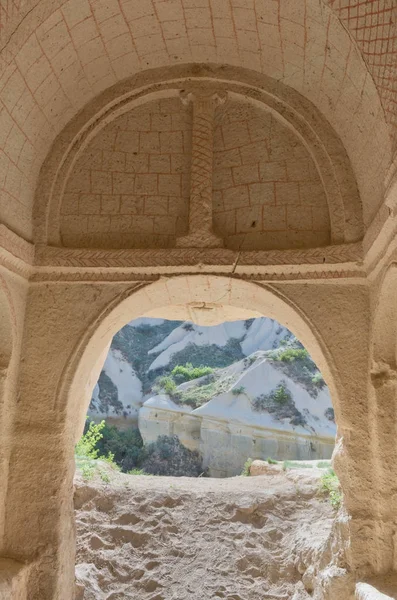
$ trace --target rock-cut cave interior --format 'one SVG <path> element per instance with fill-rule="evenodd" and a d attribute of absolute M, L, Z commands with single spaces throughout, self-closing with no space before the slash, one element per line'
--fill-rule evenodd
<path fill-rule="evenodd" d="M 0 0 L 0 482 L 0 598 L 5 600 L 144 599 L 277 598 L 296 600 L 384 600 L 397 597 L 397 0 Z M 246 592 L 233 593 L 233 581 L 206 592 L 204 567 L 200 564 L 189 593 L 173 592 L 172 586 L 157 587 L 148 575 L 153 563 L 137 569 L 132 560 L 119 576 L 126 580 L 139 570 L 143 593 L 101 589 L 92 597 L 75 583 L 76 527 L 74 506 L 75 446 L 81 437 L 90 400 L 113 336 L 127 323 L 143 317 L 186 321 L 202 326 L 266 317 L 282 323 L 304 344 L 327 383 L 335 414 L 336 440 L 331 462 L 344 496 L 340 508 L 333 513 L 328 540 L 314 560 L 301 540 L 302 556 L 294 566 L 295 587 L 283 590 L 283 563 L 267 578 L 280 585 L 251 595 L 261 573 L 252 551 L 249 560 L 230 555 L 246 574 Z M 250 517 L 258 536 L 266 518 L 245 505 L 242 494 L 233 520 L 243 524 Z M 135 545 L 157 534 L 150 529 L 153 508 L 142 501 L 141 514 L 146 517 L 146 532 L 140 538 L 131 523 L 128 544 Z M 191 482 L 190 510 L 194 512 L 194 497 L 210 499 L 209 479 Z M 249 493 L 269 476 L 241 480 L 240 491 Z M 145 496 L 144 485 L 138 477 L 134 497 Z M 277 527 L 268 531 L 277 540 Z"/>

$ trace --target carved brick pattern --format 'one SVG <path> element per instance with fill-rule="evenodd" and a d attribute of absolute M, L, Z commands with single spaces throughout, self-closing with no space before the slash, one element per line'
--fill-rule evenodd
<path fill-rule="evenodd" d="M 242 252 L 238 261 L 239 265 L 278 265 L 289 264 L 293 265 L 306 264 L 331 264 L 345 262 L 352 262 L 361 261 L 362 257 L 362 247 L 360 242 L 354 244 L 338 245 L 321 248 L 311 248 L 306 250 L 262 251 Z"/>
<path fill-rule="evenodd" d="M 135 250 L 117 250 L 113 251 L 99 250 L 72 249 L 49 247 L 38 248 L 36 255 L 37 266 L 72 267 L 87 267 L 106 268 L 123 267 L 128 268 L 172 266 L 217 265 L 265 266 L 276 265 L 285 265 L 288 271 L 288 265 L 302 265 L 306 264 L 317 265 L 329 265 L 350 262 L 360 262 L 362 258 L 361 251 L 361 243 L 303 250 L 242 252 L 239 254 L 233 251 L 224 249 L 201 249 L 197 248 L 175 249 L 170 249 L 165 252 L 161 249 Z"/>
<path fill-rule="evenodd" d="M 194 108 L 194 120 L 192 144 L 191 185 L 190 208 L 189 221 L 191 229 L 195 231 L 198 229 L 210 229 L 212 226 L 212 190 L 213 146 L 213 117 L 214 111 L 210 103 L 206 103 L 203 111 L 196 107 Z"/>
<path fill-rule="evenodd" d="M 193 120 L 192 143 L 191 170 L 190 200 L 189 209 L 189 235 L 177 241 L 177 245 L 184 246 L 210 247 L 223 245 L 222 241 L 213 232 L 213 202 L 212 191 L 214 136 L 214 119 L 216 96 L 212 95 L 202 97 L 192 94 L 193 106 Z"/>
<path fill-rule="evenodd" d="M 233 274 L 229 271 L 217 271 L 215 275 L 255 282 L 310 281 L 332 280 L 345 279 L 361 279 L 366 277 L 362 270 L 339 270 L 334 271 L 319 271 L 315 272 L 305 271 L 282 273 L 267 272 L 244 274 L 246 273 Z M 74 272 L 62 271 L 44 272 L 37 272 L 31 278 L 31 282 L 52 282 L 56 281 L 69 282 L 112 282 L 123 283 L 136 281 L 143 282 L 152 282 L 157 280 L 163 275 L 155 274 L 136 274 L 136 273 L 115 271 L 109 272 L 94 272 L 90 271 L 82 272 Z M 201 270 L 199 275 L 214 275 L 212 271 Z M 176 276 L 182 273 L 177 273 Z"/>
<path fill-rule="evenodd" d="M 387 118 L 393 127 L 394 144 L 396 148 L 397 136 L 396 96 L 397 92 L 397 10 L 395 0 L 357 0 L 353 2 L 349 0 L 328 0 L 329 4 L 355 39 L 365 61 L 378 89 L 382 104 Z"/>

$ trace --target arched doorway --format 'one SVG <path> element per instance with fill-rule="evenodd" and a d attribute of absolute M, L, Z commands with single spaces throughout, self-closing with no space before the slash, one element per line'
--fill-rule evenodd
<path fill-rule="evenodd" d="M 334 382 L 332 361 L 324 341 L 308 318 L 291 302 L 270 286 L 262 286 L 227 277 L 192 275 L 163 279 L 133 291 L 128 291 L 121 297 L 116 297 L 94 321 L 91 328 L 80 341 L 64 373 L 58 399 L 59 407 L 67 407 L 67 419 L 70 436 L 70 455 L 73 450 L 73 445 L 81 436 L 91 394 L 113 335 L 123 326 L 134 318 L 146 316 L 187 320 L 206 325 L 254 317 L 265 316 L 275 319 L 290 329 L 305 346 L 320 369 L 330 389 L 337 420 L 339 407 L 337 387 Z"/>
<path fill-rule="evenodd" d="M 7 554 L 40 565 L 39 576 L 32 577 L 32 595 L 46 599 L 65 598 L 65 590 L 73 591 L 75 542 L 73 507 L 74 445 L 81 434 L 96 370 L 114 334 L 130 320 L 145 315 L 167 317 L 206 323 L 265 315 L 278 321 L 292 331 L 305 346 L 324 376 L 334 403 L 336 420 L 343 434 L 348 431 L 352 417 L 360 427 L 366 417 L 349 408 L 355 391 L 346 375 L 352 373 L 340 351 L 341 345 L 361 359 L 359 340 L 345 335 L 345 323 L 355 322 L 362 332 L 363 313 L 353 308 L 366 299 L 358 288 L 352 304 L 352 295 L 338 294 L 335 286 L 316 286 L 315 298 L 312 285 L 265 285 L 220 275 L 184 275 L 158 279 L 153 283 L 108 283 L 92 285 L 92 282 L 68 286 L 54 286 L 50 294 L 44 286 L 36 286 L 34 300 L 42 318 L 30 321 L 30 336 L 39 335 L 45 326 L 48 336 L 42 338 L 36 359 L 25 373 L 23 385 L 27 398 L 18 415 L 18 428 L 22 431 L 12 465 L 13 476 L 8 496 L 9 506 L 24 505 L 23 514 L 10 510 L 6 530 Z M 353 505 L 355 482 L 361 475 L 360 467 L 354 472 L 338 467 L 338 471 L 345 494 L 345 503 L 348 508 Z M 346 461 L 355 461 L 354 435 L 338 464 L 346 466 Z M 22 476 L 29 491 L 31 501 L 27 507 L 18 482 Z M 339 329 L 331 330 L 336 310 L 340 316 Z M 51 496 L 42 484 L 43 476 L 50 484 Z M 35 383 L 34 395 L 29 394 L 33 379 Z M 47 302 L 48 312 L 43 314 L 43 307 Z M 343 446 L 339 437 L 338 451 Z M 41 435 L 33 437 L 37 429 Z M 361 434 L 359 444 L 363 447 Z"/>
<path fill-rule="evenodd" d="M 86 338 L 81 340 L 76 352 L 64 374 L 59 401 L 61 406 L 68 406 L 71 424 L 75 429 L 76 440 L 80 437 L 92 390 L 111 340 L 114 334 L 132 319 L 144 316 L 189 320 L 202 325 L 218 324 L 222 322 L 261 316 L 269 317 L 281 323 L 294 333 L 307 349 L 323 374 L 330 390 L 336 413 L 338 409 L 338 394 L 333 379 L 329 356 L 323 340 L 308 319 L 294 306 L 273 289 L 225 277 L 192 275 L 161 280 L 120 299 L 116 298 L 112 306 L 108 307 L 98 318 L 93 326 L 94 331 L 88 332 Z"/>

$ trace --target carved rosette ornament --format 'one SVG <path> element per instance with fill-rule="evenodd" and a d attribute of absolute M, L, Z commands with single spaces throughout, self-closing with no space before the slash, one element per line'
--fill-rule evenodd
<path fill-rule="evenodd" d="M 216 235 L 213 230 L 213 163 L 215 108 L 226 102 L 227 96 L 226 92 L 208 92 L 196 90 L 192 92 L 181 92 L 181 99 L 184 104 L 191 102 L 193 107 L 192 151 L 190 193 L 189 214 L 189 233 L 185 236 L 177 238 L 176 247 L 205 248 L 223 247 L 223 239 Z"/>

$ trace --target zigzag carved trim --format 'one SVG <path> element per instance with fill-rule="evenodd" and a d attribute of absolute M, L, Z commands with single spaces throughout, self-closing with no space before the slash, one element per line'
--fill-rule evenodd
<path fill-rule="evenodd" d="M 320 248 L 297 250 L 249 251 L 239 253 L 231 250 L 221 248 L 211 249 L 184 248 L 166 249 L 110 250 L 74 249 L 45 246 L 37 246 L 35 265 L 45 267 L 71 267 L 107 269 L 112 268 L 147 268 L 195 266 L 202 265 L 224 266 L 228 265 L 243 266 L 285 266 L 288 271 L 288 266 L 311 265 L 321 265 L 322 270 L 327 270 L 325 266 L 344 263 L 354 263 L 361 264 L 362 258 L 362 247 L 360 243 L 331 246 Z"/>
<path fill-rule="evenodd" d="M 264 282 L 303 281 L 329 281 L 341 279 L 352 279 L 365 281 L 365 273 L 359 269 L 355 270 L 345 270 L 339 269 L 332 271 L 304 271 L 277 273 L 273 272 L 249 273 L 232 273 L 229 271 L 212 271 L 203 269 L 200 274 L 214 275 L 231 277 L 247 281 Z M 145 274 L 133 272 L 119 271 L 113 271 L 106 273 L 99 271 L 94 272 L 90 271 L 75 272 L 56 271 L 46 272 L 36 272 L 29 280 L 34 283 L 45 282 L 76 282 L 83 283 L 108 282 L 116 283 L 145 282 L 152 282 L 157 280 L 163 275 L 153 273 Z M 184 274 L 191 275 L 191 270 L 184 273 L 174 273 L 175 276 Z"/>

